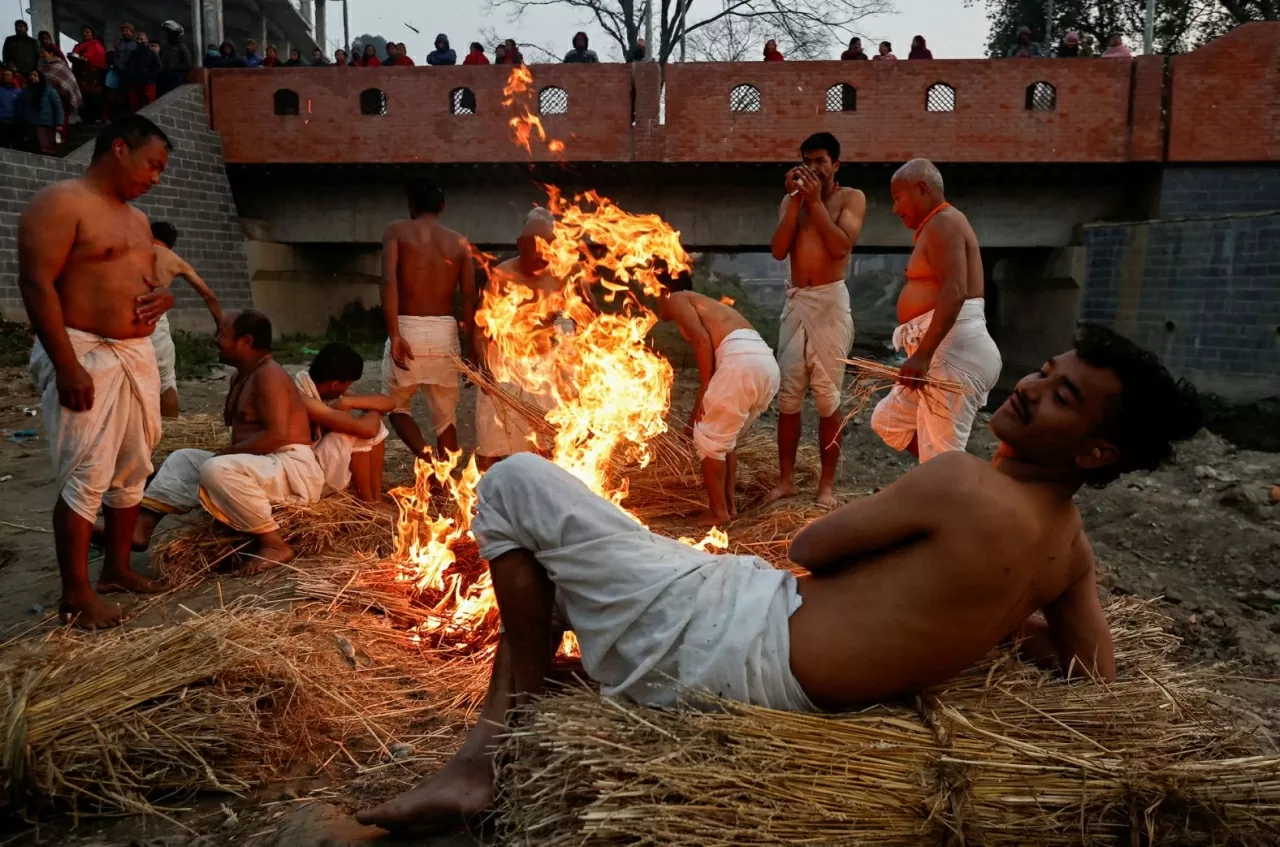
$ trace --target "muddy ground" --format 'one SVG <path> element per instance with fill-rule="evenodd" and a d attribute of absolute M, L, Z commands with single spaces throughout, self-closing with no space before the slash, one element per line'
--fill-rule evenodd
<path fill-rule="evenodd" d="M 1280 483 L 1280 454 L 1244 451 L 1207 431 L 1180 448 L 1176 462 L 1158 472 L 1127 477 L 1102 490 L 1083 490 L 1078 501 L 1102 569 L 1101 592 L 1165 598 L 1162 605 L 1183 640 L 1182 654 L 1187 662 L 1232 662 L 1233 679 L 1226 685 L 1276 737 L 1280 737 Z M 58 599 L 58 582 L 49 523 L 56 492 L 37 410 L 39 405 L 23 370 L 0 373 L 0 632 L 48 631 Z M 129 818 L 100 821 L 50 817 L 36 826 L 0 817 L 0 844 L 140 845 L 247 844 L 286 847 L 367 843 L 371 835 L 349 824 L 341 807 L 296 803 L 297 791 L 275 787 L 248 799 L 196 798 L 182 820 L 196 835 L 160 821 Z M 842 497 L 862 496 L 888 484 L 910 466 L 909 461 L 887 449 L 865 423 L 865 411 L 848 429 L 840 482 Z M 227 386 L 226 375 L 180 385 L 184 411 L 220 414 Z M 208 607 L 214 588 L 207 584 L 170 596 L 167 606 Z M 459 414 L 463 446 L 473 444 L 474 390 L 467 389 Z M 388 451 L 387 483 L 401 480 L 409 467 L 407 452 L 397 444 Z M 226 596 L 262 590 L 263 582 L 226 578 L 216 585 Z M 983 426 L 977 426 L 970 452 L 989 457 L 995 442 Z M 677 394 L 688 402 L 693 382 L 684 375 Z M 361 385 L 372 388 L 380 380 L 375 363 Z M 462 836 L 428 842 L 432 844 L 475 844 Z M 759 425 L 770 430 L 775 422 L 767 416 Z"/>

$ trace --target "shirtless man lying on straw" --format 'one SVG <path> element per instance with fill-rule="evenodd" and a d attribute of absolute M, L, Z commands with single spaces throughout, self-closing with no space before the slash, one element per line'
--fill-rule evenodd
<path fill-rule="evenodd" d="M 906 283 L 897 302 L 898 325 L 893 337 L 895 349 L 906 351 L 909 357 L 899 371 L 899 382 L 874 410 L 870 425 L 892 449 L 910 451 L 923 462 L 947 451 L 964 451 L 977 411 L 983 407 L 1000 374 L 1003 360 L 986 327 L 982 261 L 976 236 L 966 217 L 945 201 L 942 177 L 935 166 L 926 159 L 914 159 L 898 170 L 891 182 L 894 211 L 915 234 L 915 245 L 906 270 Z M 923 377 L 964 386 L 962 391 L 936 391 L 918 381 Z"/>
<path fill-rule="evenodd" d="M 794 469 L 801 432 L 801 410 L 806 391 L 812 390 L 820 418 L 819 431 L 821 470 L 817 499 L 819 506 L 835 508 L 835 477 L 842 437 L 841 391 L 845 369 L 843 359 L 850 353 L 854 332 L 846 279 L 851 252 L 861 232 L 867 202 L 861 190 L 840 187 L 836 180 L 841 147 L 833 135 L 823 132 L 808 137 L 800 147 L 803 164 L 787 173 L 778 223 L 771 241 L 772 256 L 779 261 L 789 256 L 791 277 L 786 288 L 786 303 L 781 316 L 778 358 L 781 374 L 778 435 L 781 483 L 766 497 L 770 501 L 795 494 Z"/>
<path fill-rule="evenodd" d="M 672 320 L 693 349 L 700 375 L 700 386 L 687 428 L 702 466 L 709 507 L 699 522 L 706 526 L 724 525 L 737 516 L 735 497 L 737 440 L 769 406 L 778 390 L 780 379 L 779 368 L 772 351 L 748 320 L 733 308 L 717 300 L 690 290 L 691 277 L 683 274 L 672 281 L 671 290 L 659 299 L 659 316 L 664 320 Z"/>
<path fill-rule="evenodd" d="M 392 411 L 394 404 L 389 396 L 382 394 L 360 395 L 348 393 L 352 385 L 362 377 L 364 361 L 358 352 L 342 342 L 331 342 L 322 348 L 307 369 L 296 374 L 295 380 L 311 423 L 313 449 L 323 471 L 327 490 L 344 492 L 353 484 L 359 499 L 370 504 L 381 500 L 384 444 L 388 431 L 382 421 L 382 414 Z"/>
<path fill-rule="evenodd" d="M 496 344 L 482 328 L 476 335 L 477 361 L 499 381 L 499 387 L 481 391 L 476 400 L 477 464 L 481 471 L 486 470 L 498 461 L 515 453 L 536 451 L 534 424 L 527 417 L 494 398 L 490 392 L 500 390 L 533 408 L 546 412 L 554 408 L 556 401 L 552 387 L 557 382 L 555 347 L 550 350 L 544 361 L 532 364 L 548 369 L 541 376 L 544 390 L 532 391 L 509 377 L 508 369 L 516 364 L 507 362 Z M 539 241 L 548 243 L 554 239 L 554 218 L 546 208 L 538 207 L 530 211 L 517 241 L 519 255 L 496 266 L 490 277 L 497 296 L 516 285 L 530 289 L 536 299 L 521 308 L 537 308 L 536 302 L 561 292 L 563 284 L 548 272 L 548 262 L 540 256 Z M 557 337 L 561 339 L 573 333 L 573 323 L 566 318 L 556 320 Z"/>
<path fill-rule="evenodd" d="M 89 582 L 88 556 L 94 522 L 100 505 L 104 510 L 106 553 L 97 591 L 156 592 L 162 587 L 129 569 L 129 546 L 151 464 L 150 457 L 161 436 L 159 372 L 149 335 L 174 300 L 171 291 L 155 288 L 155 254 L 146 216 L 129 204 L 157 184 L 167 165 L 170 144 L 165 134 L 146 118 L 134 115 L 112 123 L 97 138 L 91 162 L 83 177 L 51 184 L 36 194 L 19 222 L 19 286 L 28 317 L 38 339 L 31 354 L 30 373 L 42 397 L 43 419 L 50 445 L 59 494 L 53 513 L 55 547 L 62 583 L 61 615 L 88 629 L 119 624 L 121 608 L 101 600 Z"/>
<path fill-rule="evenodd" d="M 221 361 L 236 368 L 224 410 L 224 422 L 232 428 L 231 445 L 215 453 L 197 449 L 180 449 L 168 456 L 147 488 L 133 540 L 134 549 L 145 550 L 158 523 L 167 515 L 185 513 L 201 504 L 213 517 L 237 531 L 257 536 L 259 543 L 253 563 L 240 570 L 241 575 L 251 575 L 293 559 L 296 553 L 283 539 L 272 516 L 273 505 L 313 503 L 322 496 L 326 477 L 311 447 L 311 426 L 303 400 L 291 377 L 271 356 L 272 329 L 268 317 L 258 312 L 250 310 L 225 315 L 216 338 Z"/>
<path fill-rule="evenodd" d="M 381 301 L 388 335 L 383 362 L 383 392 L 395 401 L 390 421 L 397 434 L 417 457 L 426 455 L 426 444 L 409 408 L 414 394 L 420 389 L 432 420 L 439 455 L 458 450 L 456 413 L 459 397 L 459 376 L 453 360 L 459 355 L 471 355 L 476 295 L 471 247 L 464 236 L 444 226 L 439 219 L 446 199 L 442 190 L 429 182 L 413 182 L 407 188 L 410 219 L 393 222 L 383 234 Z M 454 316 L 453 298 L 456 291 L 461 294 L 462 330 L 467 344 L 459 346 L 459 323 Z"/>
<path fill-rule="evenodd" d="M 213 318 L 215 332 L 221 322 L 222 312 L 218 298 L 191 266 L 173 251 L 178 235 L 176 228 L 167 221 L 152 222 L 151 228 L 156 256 L 156 281 L 159 286 L 167 289 L 175 278 L 184 278 L 205 302 Z M 160 409 L 163 418 L 177 418 L 181 414 L 176 384 L 176 352 L 167 315 L 163 315 L 150 339 L 156 350 L 161 386 Z"/>
<path fill-rule="evenodd" d="M 1096 591 L 1094 558 L 1072 497 L 1083 484 L 1102 485 L 1128 471 L 1155 468 L 1172 455 L 1172 444 L 1199 429 L 1200 407 L 1192 389 L 1174 381 L 1153 355 L 1106 329 L 1086 326 L 1073 348 L 1023 379 L 989 424 L 1002 443 L 992 464 L 958 451 L 919 466 L 876 495 L 855 500 L 806 527 L 792 542 L 789 557 L 814 575 L 800 578 L 751 556 L 711 555 L 646 530 L 566 472 L 539 457 L 518 455 L 481 478 L 473 530 L 490 570 L 505 632 L 496 652 L 487 703 L 461 750 L 443 769 L 408 792 L 356 816 L 360 822 L 391 828 L 441 824 L 485 809 L 493 801 L 493 751 L 511 709 L 541 691 L 552 660 L 554 619 L 559 615 L 577 633 L 584 669 L 606 694 L 661 707 L 698 691 L 780 710 L 834 710 L 894 697 L 936 685 L 969 667 L 1010 636 L 1023 636 L 1029 656 L 1056 663 L 1069 676 L 1115 677 L 1110 634 Z"/>

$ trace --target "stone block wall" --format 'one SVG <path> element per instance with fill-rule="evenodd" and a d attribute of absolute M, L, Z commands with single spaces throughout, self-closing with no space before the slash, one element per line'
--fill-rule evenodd
<path fill-rule="evenodd" d="M 201 86 L 190 85 L 177 89 L 142 111 L 168 134 L 174 148 L 161 184 L 135 203 L 153 221 L 168 220 L 180 231 L 176 250 L 197 270 L 228 308 L 246 308 L 252 305 L 244 238 L 223 162 L 220 137 L 208 128 Z M 5 149 L 0 150 L 0 310 L 7 319 L 26 320 L 17 284 L 17 235 L 19 219 L 31 197 L 47 184 L 81 175 L 91 158 L 92 145 L 87 145 L 63 159 L 33 155 Z M 175 284 L 177 303 L 171 315 L 175 324 L 206 329 L 209 323 L 203 302 L 186 284 Z"/>
<path fill-rule="evenodd" d="M 1280 164 L 1256 164 L 1212 166 L 1167 166 L 1162 173 L 1159 207 L 1161 218 L 1203 217 L 1215 215 L 1264 212 L 1280 209 Z"/>

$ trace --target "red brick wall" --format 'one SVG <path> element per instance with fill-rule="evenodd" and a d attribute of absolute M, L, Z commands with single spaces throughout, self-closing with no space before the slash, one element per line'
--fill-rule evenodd
<path fill-rule="evenodd" d="M 1169 112 L 1169 161 L 1181 162 L 1280 161 L 1280 22 L 1248 24 L 1198 50 L 1172 58 L 1172 94 Z"/>

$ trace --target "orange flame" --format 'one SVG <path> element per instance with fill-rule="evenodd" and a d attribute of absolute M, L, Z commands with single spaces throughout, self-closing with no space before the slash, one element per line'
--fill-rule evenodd
<path fill-rule="evenodd" d="M 504 98 L 502 105 L 510 109 L 516 108 L 518 100 L 521 114 L 512 117 L 508 122 L 512 130 L 515 143 L 528 153 L 532 154 L 532 137 L 536 134 L 539 141 L 546 144 L 548 150 L 554 154 L 562 154 L 565 148 L 564 143 L 557 139 L 549 140 L 541 119 L 530 110 L 534 102 L 533 75 L 526 66 L 514 66 L 503 89 Z"/>

